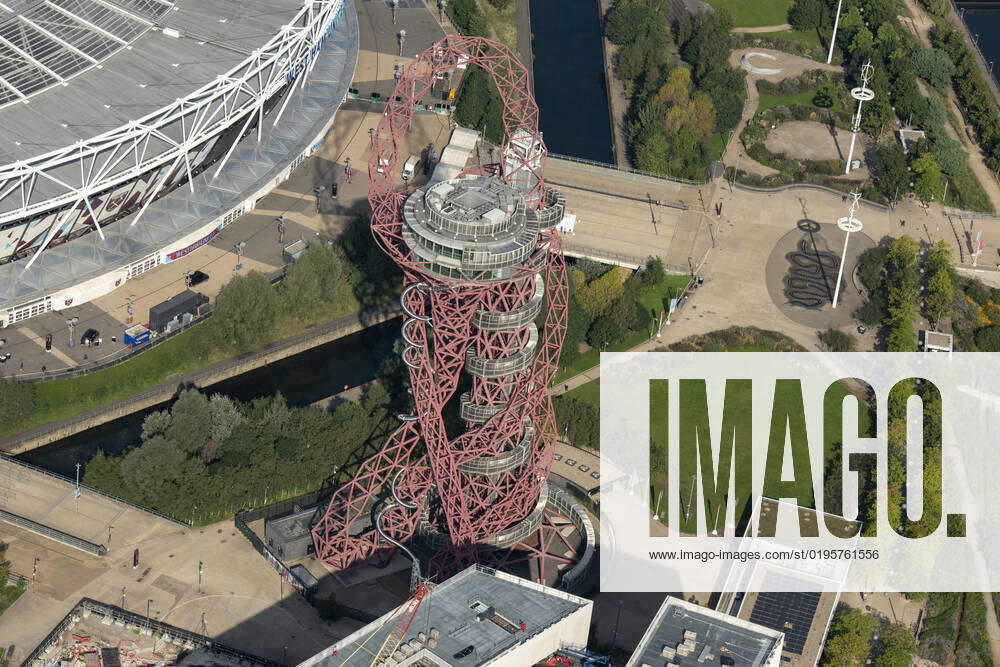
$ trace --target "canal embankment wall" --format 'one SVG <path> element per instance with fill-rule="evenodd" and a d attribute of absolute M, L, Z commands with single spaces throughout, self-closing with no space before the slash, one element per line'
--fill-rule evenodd
<path fill-rule="evenodd" d="M 175 397 L 180 389 L 190 386 L 209 386 L 358 332 L 402 315 L 398 302 L 392 302 L 354 313 L 314 327 L 301 334 L 269 344 L 261 348 L 230 359 L 217 362 L 198 370 L 176 375 L 144 391 L 81 413 L 73 417 L 0 438 L 0 451 L 11 456 L 24 453 L 89 429 L 163 403 Z"/>

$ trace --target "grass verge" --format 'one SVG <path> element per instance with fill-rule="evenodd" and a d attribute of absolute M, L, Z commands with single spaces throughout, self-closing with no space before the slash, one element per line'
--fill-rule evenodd
<path fill-rule="evenodd" d="M 788 17 L 788 11 L 791 5 L 791 0 L 706 0 L 716 10 L 727 10 L 731 13 L 735 27 L 755 27 L 786 24 Z"/>

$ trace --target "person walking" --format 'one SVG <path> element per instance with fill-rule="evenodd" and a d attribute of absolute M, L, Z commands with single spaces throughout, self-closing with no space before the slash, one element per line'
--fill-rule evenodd
<path fill-rule="evenodd" d="M 284 224 L 284 216 L 280 214 L 276 220 L 277 231 L 278 235 L 278 241 L 279 245 L 282 244 L 287 230 Z"/>

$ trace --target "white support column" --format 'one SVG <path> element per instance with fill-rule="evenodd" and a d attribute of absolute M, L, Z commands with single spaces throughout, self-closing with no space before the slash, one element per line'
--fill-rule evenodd
<path fill-rule="evenodd" d="M 839 24 L 839 19 L 841 12 L 843 0 L 838 0 L 838 4 L 833 31 L 831 36 L 828 57 L 826 63 L 831 65 L 833 52 L 836 40 L 836 36 Z"/>
<path fill-rule="evenodd" d="M 850 233 L 855 232 L 860 232 L 863 228 L 863 223 L 855 217 L 861 196 L 860 193 L 852 193 L 853 200 L 851 204 L 848 216 L 838 219 L 837 224 L 838 228 L 845 232 L 845 240 L 838 273 L 832 305 L 832 308 L 836 309 L 839 301 L 839 294 L 845 265 Z"/>
<path fill-rule="evenodd" d="M 860 130 L 862 106 L 864 101 L 868 101 L 874 98 L 874 92 L 867 87 L 872 75 L 874 68 L 869 60 L 862 66 L 861 73 L 861 86 L 852 89 L 851 93 L 852 97 L 858 101 L 857 109 L 852 124 L 852 134 L 850 148 L 845 168 L 845 174 L 850 174 L 853 157 L 857 134 Z"/>

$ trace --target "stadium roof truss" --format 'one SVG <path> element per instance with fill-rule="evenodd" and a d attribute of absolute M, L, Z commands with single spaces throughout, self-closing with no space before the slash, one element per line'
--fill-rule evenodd
<path fill-rule="evenodd" d="M 301 73 L 301 86 L 315 61 L 314 57 L 342 9 L 344 0 L 304 0 L 301 10 L 262 47 L 251 52 L 239 65 L 183 98 L 141 118 L 104 133 L 25 161 L 17 161 L 0 167 L 0 224 L 71 204 L 65 215 L 72 215 L 82 205 L 95 219 L 89 200 L 104 190 L 165 164 L 172 165 L 164 174 L 183 166 L 191 177 L 190 152 L 207 140 L 242 122 L 241 137 L 257 117 L 258 140 L 266 100 Z M 149 30 L 162 30 L 164 35 L 178 37 L 180 33 L 159 22 L 174 4 L 166 0 L 30 0 L 17 9 L 0 0 L 0 8 L 14 15 L 0 18 L 0 104 L 30 101 L 28 96 L 94 66 Z M 28 266 L 46 247 L 65 220 L 55 221 Z M 218 174 L 232 156 L 235 141 L 212 175 Z M 275 122 L 280 120 L 290 95 L 279 109 Z M 130 223 L 134 225 L 143 214 L 141 210 Z"/>

